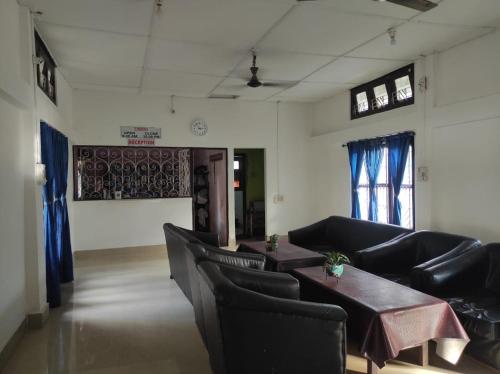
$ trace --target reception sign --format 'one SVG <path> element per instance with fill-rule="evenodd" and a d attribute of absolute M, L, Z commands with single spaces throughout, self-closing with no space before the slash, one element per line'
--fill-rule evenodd
<path fill-rule="evenodd" d="M 121 126 L 120 131 L 121 129 L 121 137 L 131 139 L 161 139 L 161 129 L 153 127 L 135 127 Z"/>

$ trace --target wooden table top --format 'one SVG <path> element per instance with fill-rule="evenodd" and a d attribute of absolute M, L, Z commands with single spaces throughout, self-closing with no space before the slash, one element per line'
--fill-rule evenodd
<path fill-rule="evenodd" d="M 321 266 L 295 269 L 294 273 L 304 277 L 324 288 L 334 293 L 341 295 L 378 313 L 399 309 L 406 309 L 421 306 L 445 303 L 445 301 L 372 274 L 349 265 L 344 265 L 344 272 L 340 279 L 330 276 L 326 277 L 324 270 Z"/>

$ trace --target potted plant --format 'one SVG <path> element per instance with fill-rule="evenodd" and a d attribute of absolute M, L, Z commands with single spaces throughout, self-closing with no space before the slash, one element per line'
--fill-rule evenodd
<path fill-rule="evenodd" d="M 267 244 L 267 248 L 269 251 L 273 251 L 277 250 L 278 246 L 279 235 L 278 234 L 274 234 L 270 236 L 268 241 Z"/>
<path fill-rule="evenodd" d="M 326 253 L 326 260 L 324 265 L 327 275 L 334 276 L 340 278 L 343 273 L 344 269 L 344 264 L 350 263 L 350 259 L 342 253 L 333 251 Z"/>

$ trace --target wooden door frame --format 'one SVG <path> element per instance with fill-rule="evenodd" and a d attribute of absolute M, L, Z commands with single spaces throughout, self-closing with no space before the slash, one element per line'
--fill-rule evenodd
<path fill-rule="evenodd" d="M 226 217 L 226 226 L 225 233 L 228 240 L 228 245 L 230 240 L 229 233 L 229 187 L 228 182 L 229 184 L 229 180 L 228 169 L 229 171 L 228 162 L 229 162 L 228 157 L 228 148 L 212 147 L 191 147 L 191 162 L 194 163 L 194 151 L 200 150 L 222 151 L 226 158 L 225 168 L 226 166 L 226 209 L 225 213 Z M 209 159 L 213 158 L 210 155 Z M 193 172 L 191 176 L 193 179 Z M 193 167 L 190 168 L 193 170 Z M 194 213 L 193 216 L 194 219 Z M 193 187 L 193 182 L 192 185 Z"/>

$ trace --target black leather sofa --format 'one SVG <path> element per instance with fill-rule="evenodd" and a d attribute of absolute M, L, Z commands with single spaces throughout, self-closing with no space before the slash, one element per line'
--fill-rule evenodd
<path fill-rule="evenodd" d="M 199 273 L 197 267 L 200 262 L 209 260 L 218 263 L 261 270 L 264 270 L 266 260 L 264 255 L 245 253 L 238 253 L 225 250 L 205 244 L 197 243 L 191 243 L 186 245 L 186 258 L 188 271 L 189 281 L 191 289 L 192 301 L 195 317 L 195 321 L 198 327 L 201 336 L 206 346 L 207 340 L 202 301 L 201 301 Z"/>
<path fill-rule="evenodd" d="M 500 370 L 500 243 L 492 243 L 474 250 L 470 251 L 424 270 L 423 275 L 427 280 L 427 287 L 425 291 L 448 301 L 459 317 L 471 340 L 467 348 L 467 353 L 479 360 Z"/>
<path fill-rule="evenodd" d="M 332 216 L 303 228 L 289 231 L 288 235 L 290 243 L 305 248 L 319 252 L 341 251 L 350 257 L 353 252 L 380 244 L 411 233 L 413 231 L 397 226 L 384 224 L 338 216 Z"/>
<path fill-rule="evenodd" d="M 168 255 L 170 267 L 171 279 L 174 279 L 191 303 L 192 302 L 191 287 L 190 287 L 188 271 L 186 260 L 186 251 L 185 246 L 189 243 L 205 243 L 216 246 L 219 246 L 219 234 L 196 232 L 176 226 L 170 223 L 165 223 L 163 226 L 165 236 Z"/>
<path fill-rule="evenodd" d="M 289 274 L 264 272 L 263 271 L 219 264 L 209 261 L 202 261 L 197 265 L 200 279 L 200 293 L 206 330 L 206 343 L 213 374 L 275 374 L 279 373 L 294 374 L 314 373 L 319 374 L 344 374 L 346 367 L 346 312 L 338 306 L 299 301 L 299 282 Z"/>
<path fill-rule="evenodd" d="M 427 231 L 419 231 L 407 235 L 398 239 L 356 252 L 354 258 L 354 266 L 416 289 L 423 290 L 427 288 L 426 282 L 428 278 L 423 271 L 445 261 L 477 248 L 481 245 L 479 241 L 468 237 L 446 233 Z"/>

